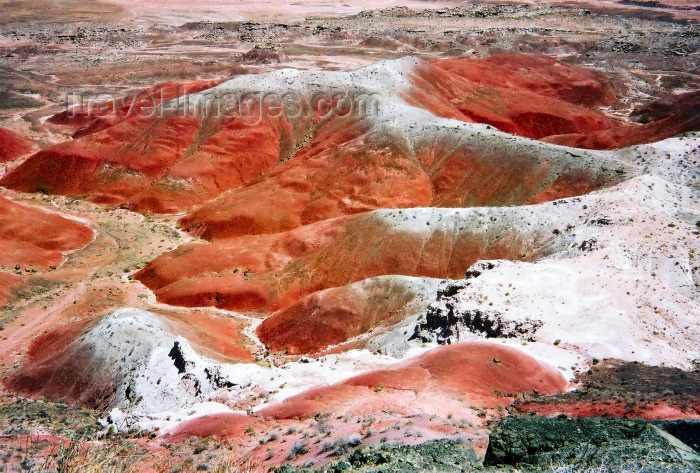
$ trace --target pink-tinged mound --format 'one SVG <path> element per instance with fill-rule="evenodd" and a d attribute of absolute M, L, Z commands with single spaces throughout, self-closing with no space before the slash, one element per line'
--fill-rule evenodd
<path fill-rule="evenodd" d="M 450 414 L 457 416 L 469 412 L 470 407 L 487 408 L 509 405 L 517 394 L 537 391 L 541 393 L 561 393 L 569 384 L 556 369 L 540 362 L 516 349 L 496 344 L 480 342 L 471 342 L 440 347 L 391 368 L 369 372 L 335 385 L 313 389 L 259 411 L 261 415 L 278 419 L 309 418 L 324 412 L 354 415 L 368 414 L 389 409 L 403 415 L 430 413 L 444 416 Z"/>
<path fill-rule="evenodd" d="M 250 235 L 208 243 L 192 243 L 158 257 L 134 276 L 153 291 L 160 302 L 190 307 L 213 306 L 233 310 L 275 311 L 287 307 L 306 295 L 320 290 L 341 286 L 372 277 L 390 274 L 437 278 L 460 278 L 469 266 L 479 259 L 521 259 L 526 254 L 533 257 L 552 236 L 551 231 L 515 227 L 503 218 L 486 227 L 470 227 L 469 222 L 441 227 L 438 222 L 419 225 L 413 232 L 400 229 L 373 212 L 327 220 L 278 234 Z M 405 219 L 412 217 L 408 210 Z"/>
<path fill-rule="evenodd" d="M 309 449 L 294 459 L 301 462 L 313 460 L 316 465 L 324 465 L 336 457 L 312 439 L 318 435 L 329 443 L 349 435 L 359 435 L 364 445 L 398 441 L 406 445 L 459 435 L 469 440 L 478 455 L 483 455 L 488 443 L 487 432 L 484 428 L 489 418 L 499 418 L 507 407 L 523 393 L 559 393 L 568 388 L 568 383 L 555 368 L 544 364 L 516 349 L 493 343 L 471 342 L 439 347 L 421 355 L 386 368 L 367 372 L 332 385 L 313 388 L 257 411 L 252 415 L 225 413 L 206 415 L 183 422 L 164 436 L 165 441 L 179 441 L 193 436 L 226 438 L 237 443 L 249 458 L 259 459 L 277 465 L 287 461 L 288 448 L 282 446 L 307 441 Z M 274 442 L 281 435 L 285 436 L 282 442 L 273 444 L 274 451 L 271 457 L 268 442 Z"/>
<path fill-rule="evenodd" d="M 36 269 L 44 270 L 61 264 L 63 260 L 63 253 L 80 248 L 88 244 L 93 238 L 93 231 L 84 225 L 56 214 L 47 212 L 36 208 L 18 204 L 0 196 L 0 268 L 14 269 L 17 264 L 23 269 L 27 266 L 31 266 Z"/>
<path fill-rule="evenodd" d="M 247 429 L 258 427 L 259 428 L 266 428 L 265 424 L 258 418 L 249 416 L 242 414 L 226 413 L 202 416 L 182 423 L 164 437 L 167 441 L 174 442 L 185 440 L 193 436 L 203 438 L 211 436 L 221 437 L 242 437 Z"/>
<path fill-rule="evenodd" d="M 0 127 L 0 163 L 7 162 L 15 159 L 27 154 L 32 151 L 34 145 L 25 138 L 9 130 Z"/>
<path fill-rule="evenodd" d="M 274 314 L 263 321 L 257 330 L 258 338 L 272 351 L 285 351 L 289 354 L 300 354 L 315 353 L 376 329 L 398 323 L 411 315 L 410 310 L 411 304 L 420 296 L 418 287 L 411 284 L 407 278 L 388 277 L 373 279 L 350 285 L 317 292 L 303 298 L 291 306 Z"/>

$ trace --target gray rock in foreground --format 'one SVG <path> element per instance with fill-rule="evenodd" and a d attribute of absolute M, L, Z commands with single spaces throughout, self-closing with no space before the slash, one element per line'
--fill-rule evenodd
<path fill-rule="evenodd" d="M 665 472 L 672 473 L 700 471 L 700 455 L 667 431 L 683 423 L 690 437 L 700 429 L 700 422 L 653 423 L 640 420 L 600 418 L 542 418 L 531 416 L 514 416 L 506 419 L 492 432 L 484 464 L 488 467 L 496 467 L 505 465 L 516 466 L 525 471 L 582 472 L 640 472 L 650 473 Z"/>
<path fill-rule="evenodd" d="M 488 473 L 505 472 L 536 473 L 542 472 L 563 473 L 689 473 L 700 471 L 700 454 L 668 432 L 679 432 L 685 442 L 695 444 L 700 433 L 700 421 L 655 422 L 627 419 L 593 418 L 572 419 L 566 418 L 543 418 L 532 416 L 511 416 L 497 426 L 490 437 L 490 444 L 483 464 L 478 461 L 471 446 L 446 439 L 429 441 L 415 446 L 382 444 L 362 447 L 319 469 L 304 468 L 287 464 L 276 469 L 274 473 L 373 473 L 478 472 Z"/>

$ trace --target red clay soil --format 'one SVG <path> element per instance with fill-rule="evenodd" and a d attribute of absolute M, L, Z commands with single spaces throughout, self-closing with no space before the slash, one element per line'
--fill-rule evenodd
<path fill-rule="evenodd" d="M 238 437 L 243 436 L 247 428 L 265 427 L 258 418 L 241 414 L 227 413 L 202 416 L 179 424 L 173 431 L 163 437 L 165 441 L 173 442 L 177 442 L 188 439 L 193 436 L 203 438 L 211 436 L 222 437 Z"/>
<path fill-rule="evenodd" d="M 381 326 L 391 325 L 400 322 L 405 316 L 405 308 L 416 296 L 416 291 L 403 279 L 377 279 L 368 281 L 360 287 L 356 285 L 350 285 L 317 292 L 305 297 L 291 306 L 265 319 L 257 330 L 258 338 L 272 351 L 285 351 L 289 354 L 304 354 L 315 353 Z"/>
<path fill-rule="evenodd" d="M 370 129 L 368 124 L 353 119 L 337 118 L 320 126 L 313 140 L 290 161 L 274 169 L 260 182 L 231 192 L 181 219 L 180 226 L 206 239 L 228 238 L 248 234 L 275 233 L 333 217 L 358 213 L 379 208 L 409 207 L 430 205 L 431 187 L 429 179 L 415 163 L 404 143 Z"/>
<path fill-rule="evenodd" d="M 534 139 L 567 133 L 589 133 L 616 126 L 616 121 L 600 112 L 592 111 L 589 107 L 612 103 L 614 99 L 609 81 L 603 76 L 593 71 L 566 65 L 547 56 L 535 55 L 509 55 L 492 57 L 486 60 L 457 59 L 432 62 L 419 66 L 411 78 L 414 86 L 408 100 L 417 106 L 425 108 L 440 116 L 471 122 L 491 124 L 502 131 Z"/>
<path fill-rule="evenodd" d="M 566 390 L 568 383 L 555 368 L 540 363 L 533 358 L 516 349 L 486 342 L 471 342 L 439 347 L 419 357 L 409 360 L 391 368 L 369 372 L 332 386 L 313 389 L 261 410 L 259 414 L 277 419 L 308 418 L 313 417 L 318 413 L 349 414 L 353 415 L 368 414 L 391 408 L 401 414 L 429 413 L 444 414 L 444 410 L 455 406 L 455 402 L 466 411 L 471 407 L 492 408 L 509 405 L 517 394 L 536 391 L 552 394 Z M 452 413 L 459 418 L 459 412 Z"/>
<path fill-rule="evenodd" d="M 418 68 L 412 78 L 413 88 L 407 100 L 416 106 L 423 107 L 440 116 L 471 122 L 490 124 L 505 132 L 568 146 L 593 149 L 614 149 L 631 145 L 658 141 L 681 133 L 700 129 L 700 113 L 696 101 L 679 96 L 676 102 L 682 105 L 664 118 L 645 125 L 621 122 L 591 108 L 610 105 L 615 101 L 615 86 L 602 74 L 596 71 L 571 66 L 544 55 L 513 54 L 480 59 L 455 59 L 435 61 Z"/>
<path fill-rule="evenodd" d="M 287 307 L 308 294 L 321 290 L 341 286 L 372 277 L 390 274 L 439 278 L 461 278 L 466 269 L 478 259 L 521 259 L 523 254 L 533 258 L 552 236 L 551 231 L 541 232 L 516 228 L 504 221 L 493 222 L 487 229 L 479 228 L 425 226 L 425 230 L 403 231 L 369 213 L 328 220 L 274 235 L 251 235 L 204 244 L 192 243 L 158 257 L 134 276 L 153 291 L 160 302 L 188 307 L 211 306 L 233 310 L 275 311 Z"/>
<path fill-rule="evenodd" d="M 696 131 L 700 129 L 700 92 L 690 92 L 685 94 L 673 95 L 635 110 L 632 116 L 641 121 L 644 125 L 624 125 L 588 134 L 573 134 L 547 137 L 543 140 L 551 143 L 584 148 L 605 149 L 635 145 L 641 143 L 649 143 L 672 137 L 690 131 Z"/>
<path fill-rule="evenodd" d="M 14 296 L 12 294 L 12 289 L 17 286 L 21 283 L 21 277 L 16 275 L 4 272 L 0 272 L 0 307 L 1 307 Z"/>
<path fill-rule="evenodd" d="M 52 266 L 59 266 L 63 259 L 63 253 L 83 247 L 93 239 L 93 231 L 88 227 L 79 223 L 56 214 L 47 212 L 39 209 L 18 204 L 0 196 L 0 269 L 14 269 L 15 265 L 19 265 L 23 271 L 28 265 L 39 270 L 44 270 Z"/>
<path fill-rule="evenodd" d="M 256 181 L 261 174 L 277 164 L 306 130 L 303 123 L 293 126 L 285 118 L 265 119 L 257 126 L 249 126 L 234 118 L 191 116 L 186 117 L 166 112 L 161 116 L 143 118 L 135 114 L 124 119 L 96 120 L 89 118 L 78 139 L 53 146 L 34 155 L 0 181 L 0 185 L 22 191 L 80 196 L 101 204 L 128 206 L 136 211 L 169 213 L 182 211 L 231 189 Z"/>
<path fill-rule="evenodd" d="M 32 151 L 34 145 L 27 139 L 9 130 L 0 127 L 0 163 L 7 162 L 27 154 Z"/>
<path fill-rule="evenodd" d="M 425 205 L 493 205 L 529 202 L 546 181 L 562 177 L 533 162 L 526 162 L 530 183 L 511 172 L 493 182 L 506 169 L 518 169 L 511 161 L 518 157 L 476 154 L 465 146 L 451 154 L 449 142 L 427 145 L 429 149 L 410 149 L 404 139 L 364 123 L 338 119 L 322 124 L 302 119 L 291 123 L 285 118 L 264 118 L 258 126 L 246 126 L 238 118 L 164 116 L 159 118 L 117 117 L 109 106 L 72 119 L 66 111 L 50 119 L 51 124 L 76 127 L 75 140 L 40 151 L 0 181 L 0 185 L 23 191 L 73 195 L 104 204 L 127 206 L 141 212 L 175 213 L 190 209 L 231 189 L 242 189 L 184 219 L 185 227 L 204 227 L 202 235 L 230 236 L 281 231 L 321 219 L 355 213 L 374 208 Z M 423 63 L 410 76 L 414 87 L 405 99 L 438 115 L 473 122 L 487 123 L 507 132 L 558 143 L 605 149 L 640 142 L 647 142 L 699 127 L 692 109 L 681 117 L 668 117 L 646 125 L 624 124 L 588 107 L 607 105 L 614 100 L 611 82 L 598 72 L 570 66 L 543 55 L 508 55 L 481 60 L 457 59 Z M 178 89 L 178 82 L 162 85 L 165 100 L 185 91 L 198 91 L 216 83 L 198 80 Z M 148 111 L 153 102 L 161 101 L 157 90 L 155 99 L 137 101 L 137 111 Z M 596 188 L 599 182 L 576 187 L 576 193 Z M 297 153 L 297 146 L 312 136 L 314 140 Z M 119 112 L 123 114 L 132 106 L 127 97 Z M 595 181 L 596 176 L 585 176 L 584 182 Z M 436 165 L 424 169 L 427 160 Z M 277 167 L 295 154 L 294 160 Z M 515 191 L 508 191 L 519 178 Z M 579 177 L 564 176 L 567 182 Z"/>
<path fill-rule="evenodd" d="M 254 357 L 245 347 L 246 342 L 250 343 L 242 334 L 243 325 L 238 321 L 230 317 L 219 315 L 215 315 L 202 311 L 195 310 L 186 312 L 163 310 L 152 310 L 163 317 L 164 322 L 172 327 L 172 333 L 177 333 L 185 338 L 200 352 L 204 355 L 223 362 L 254 362 Z"/>
<path fill-rule="evenodd" d="M 371 129 L 364 123 L 335 120 L 321 126 L 315 137 L 294 159 L 274 169 L 257 183 L 234 190 L 206 204 L 179 220 L 180 226 L 191 234 L 210 240 L 230 238 L 244 235 L 281 232 L 329 218 L 354 214 L 379 208 L 496 206 L 519 205 L 579 195 L 619 182 L 624 177 L 613 172 L 587 168 L 585 162 L 573 155 L 550 159 L 535 151 L 503 146 L 461 142 L 448 132 L 419 142 L 410 150 L 403 139 L 397 140 Z"/>
<path fill-rule="evenodd" d="M 135 114 L 148 115 L 153 107 L 186 94 L 199 92 L 215 86 L 222 82 L 221 80 L 196 80 L 192 81 L 172 81 L 139 91 L 125 97 L 117 97 L 113 100 L 108 100 L 98 106 L 93 106 L 86 101 L 81 104 L 76 96 L 72 104 L 76 106 L 51 116 L 45 123 L 60 127 L 67 127 L 74 130 L 73 138 L 78 138 L 107 128 L 122 121 L 125 117 Z M 110 98 L 102 95 L 101 99 Z"/>
<path fill-rule="evenodd" d="M 616 86 L 601 71 L 572 66 L 545 55 L 516 54 L 494 56 L 483 59 L 451 59 L 431 62 L 436 66 L 456 74 L 465 79 L 486 86 L 528 91 L 541 96 L 558 99 L 573 104 L 591 107 L 610 105 L 615 102 Z"/>
<path fill-rule="evenodd" d="M 96 321 L 97 317 L 87 317 L 63 325 L 45 334 L 38 335 L 31 343 L 28 354 L 29 358 L 17 372 L 4 381 L 5 386 L 12 391 L 27 395 L 37 395 L 49 399 L 65 399 L 70 402 L 93 408 L 105 408 L 114 392 L 115 381 L 103 376 L 104 369 L 86 346 L 82 345 L 76 341 L 91 328 Z"/>

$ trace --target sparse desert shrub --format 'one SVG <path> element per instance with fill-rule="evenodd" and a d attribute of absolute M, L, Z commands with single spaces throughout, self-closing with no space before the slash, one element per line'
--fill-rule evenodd
<path fill-rule="evenodd" d="M 324 453 L 332 450 L 334 445 L 335 444 L 331 441 L 326 440 L 322 445 L 320 451 L 320 453 Z"/>
<path fill-rule="evenodd" d="M 287 460 L 291 460 L 295 458 L 308 452 L 309 450 L 307 444 L 302 442 L 295 442 L 291 448 L 287 457 Z"/>
<path fill-rule="evenodd" d="M 327 434 L 331 433 L 333 429 L 332 425 L 331 425 L 325 421 L 325 418 L 321 418 L 317 421 L 316 426 L 316 431 L 314 435 L 317 434 Z"/>
<path fill-rule="evenodd" d="M 350 435 L 348 436 L 342 436 L 336 439 L 333 444 L 334 450 L 334 455 L 340 456 L 348 452 L 351 448 L 359 446 L 362 442 L 361 436 L 357 435 Z"/>
<path fill-rule="evenodd" d="M 460 419 L 458 426 L 460 428 L 466 428 L 471 427 L 472 424 L 466 419 L 462 418 L 463 419 Z"/>

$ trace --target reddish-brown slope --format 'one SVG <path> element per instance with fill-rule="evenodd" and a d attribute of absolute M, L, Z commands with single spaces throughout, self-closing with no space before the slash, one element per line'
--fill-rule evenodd
<path fill-rule="evenodd" d="M 465 225 L 444 227 L 426 225 L 425 230 L 403 231 L 367 212 L 356 216 L 327 220 L 278 234 L 251 235 L 205 244 L 200 243 L 190 244 L 159 257 L 135 276 L 155 292 L 161 302 L 185 306 L 214 306 L 236 310 L 259 310 L 274 311 L 288 306 L 304 296 L 319 290 L 347 285 L 352 282 L 387 274 L 442 278 L 459 278 L 472 263 L 481 258 L 519 258 L 526 252 L 530 258 L 552 235 L 550 230 L 519 229 L 502 219 L 488 227 L 469 228 Z"/>
<path fill-rule="evenodd" d="M 186 312 L 164 310 L 160 309 L 153 311 L 164 317 L 165 323 L 171 327 L 171 333 L 175 333 L 187 339 L 195 348 L 206 356 L 226 362 L 236 361 L 249 362 L 254 361 L 254 357 L 244 346 L 247 340 L 242 336 L 243 325 L 240 321 L 227 316 L 218 316 L 202 311 L 190 311 Z"/>
<path fill-rule="evenodd" d="M 425 108 L 440 116 L 471 122 L 488 123 L 506 132 L 569 146 L 593 149 L 613 149 L 631 145 L 658 141 L 681 133 L 700 129 L 700 113 L 695 94 L 678 98 L 679 108 L 671 107 L 666 117 L 653 116 L 654 122 L 644 125 L 621 122 L 591 108 L 608 105 L 614 102 L 614 87 L 609 79 L 597 71 L 571 66 L 544 55 L 515 54 L 491 57 L 483 60 L 469 59 L 440 60 L 419 66 L 412 77 L 413 88 L 406 100 L 418 107 Z"/>
<path fill-rule="evenodd" d="M 431 141 L 425 140 L 416 148 L 416 157 L 425 167 L 431 181 L 433 196 L 430 205 L 434 207 L 466 207 L 522 205 L 578 195 L 620 182 L 623 176 L 610 169 L 603 170 L 598 166 L 591 166 L 579 157 L 569 154 L 562 156 L 548 157 L 538 150 L 500 146 L 497 141 L 484 144 L 477 148 L 473 141 L 451 146 L 450 140 L 438 136 Z"/>
<path fill-rule="evenodd" d="M 310 418 L 319 413 L 329 412 L 335 414 L 368 414 L 390 408 L 401 414 L 430 413 L 445 415 L 448 411 L 459 417 L 459 412 L 449 411 L 458 407 L 466 411 L 473 406 L 489 408 L 510 404 L 515 394 L 534 391 L 550 393 L 560 392 L 566 389 L 568 384 L 561 374 L 553 367 L 542 364 L 519 350 L 492 343 L 470 342 L 436 348 L 418 358 L 412 359 L 390 368 L 369 372 L 332 386 L 313 389 L 288 399 L 281 403 L 259 411 L 261 415 L 279 419 Z"/>
<path fill-rule="evenodd" d="M 174 163 L 179 155 L 177 149 L 185 149 L 196 135 L 198 124 L 194 119 L 183 119 L 171 115 L 164 119 L 150 118 L 130 118 L 99 132 L 92 133 L 83 138 L 54 146 L 32 156 L 13 172 L 0 181 L 1 185 L 22 191 L 87 196 L 98 202 L 111 204 L 120 203 L 139 190 L 144 189 L 168 167 Z"/>
<path fill-rule="evenodd" d="M 168 441 L 176 442 L 188 439 L 193 436 L 203 438 L 211 436 L 224 437 L 242 437 L 247 429 L 252 428 L 258 430 L 266 428 L 266 425 L 258 418 L 241 414 L 229 413 L 221 413 L 199 417 L 179 424 L 175 429 L 166 436 Z"/>
<path fill-rule="evenodd" d="M 590 110 L 590 106 L 611 103 L 614 98 L 608 81 L 599 74 L 585 69 L 569 66 L 546 56 L 528 55 L 495 56 L 486 60 L 457 59 L 434 62 L 420 65 L 412 76 L 414 88 L 407 100 L 417 106 L 426 108 L 440 116 L 461 119 L 465 121 L 491 124 L 503 131 L 535 139 L 567 133 L 590 133 L 615 126 L 617 122 L 601 113 Z"/>
<path fill-rule="evenodd" d="M 18 204 L 0 196 L 0 269 L 14 269 L 15 265 L 19 265 L 23 269 L 29 265 L 37 269 L 47 269 L 51 266 L 61 264 L 64 252 L 70 251 L 84 246 L 92 240 L 93 234 L 91 229 L 79 223 L 49 212 Z"/>
<path fill-rule="evenodd" d="M 231 192 L 181 219 L 180 226 L 208 239 L 226 238 L 249 234 L 280 232 L 325 219 L 381 208 L 428 206 L 431 199 L 431 186 L 429 180 L 411 156 L 406 144 L 369 129 L 369 124 L 349 119 L 336 119 L 328 122 L 317 131 L 314 140 L 290 161 L 275 169 L 260 182 Z"/>
<path fill-rule="evenodd" d="M 278 163 L 279 159 L 292 147 L 297 135 L 305 133 L 305 125 L 297 123 L 295 128 L 284 118 L 262 120 L 258 126 L 248 126 L 237 119 L 193 116 L 183 117 L 170 112 L 161 117 L 147 117 L 131 116 L 98 128 L 73 141 L 57 145 L 37 153 L 0 181 L 0 185 L 23 191 L 82 196 L 98 203 L 127 205 L 139 211 L 177 212 L 214 197 L 222 192 L 255 181 L 264 172 Z"/>
<path fill-rule="evenodd" d="M 34 147 L 32 143 L 23 137 L 9 130 L 0 127 L 0 163 L 10 161 L 29 153 Z"/>
<path fill-rule="evenodd" d="M 29 395 L 40 395 L 49 399 L 63 399 L 95 408 L 105 407 L 113 394 L 115 385 L 117 381 L 104 376 L 105 367 L 100 365 L 100 361 L 95 359 L 89 347 L 76 342 L 95 322 L 95 317 L 88 317 L 61 326 L 45 334 L 41 334 L 32 341 L 28 351 L 29 358 L 18 372 L 9 377 L 4 383 L 7 388 L 13 391 Z"/>
<path fill-rule="evenodd" d="M 84 97 L 82 103 L 78 95 L 70 96 L 71 102 L 67 104 L 69 108 L 50 117 L 45 123 L 61 127 L 68 127 L 74 131 L 73 137 L 78 138 L 107 128 L 122 121 L 126 117 L 136 115 L 149 115 L 152 107 L 161 105 L 162 103 L 190 93 L 196 93 L 218 85 L 222 80 L 197 80 L 193 81 L 175 81 L 163 83 L 154 87 L 148 88 L 125 97 L 110 97 L 104 94 L 99 99 L 108 100 L 98 105 L 92 103 Z"/>
<path fill-rule="evenodd" d="M 602 73 L 596 70 L 571 66 L 546 55 L 511 54 L 488 57 L 484 59 L 454 59 L 433 61 L 432 64 L 458 75 L 473 82 L 494 87 L 528 91 L 542 96 L 554 98 L 570 103 L 590 107 L 612 104 L 615 100 L 613 83 Z"/>
<path fill-rule="evenodd" d="M 257 329 L 258 338 L 270 349 L 276 351 L 285 351 L 290 354 L 314 353 L 384 325 L 390 325 L 401 321 L 406 316 L 405 309 L 417 296 L 416 289 L 404 279 L 396 278 L 378 278 L 366 281 L 362 286 L 352 285 L 320 291 L 305 297 L 296 303 L 266 319 Z"/>
<path fill-rule="evenodd" d="M 319 128 L 314 139 L 292 160 L 274 169 L 257 183 L 232 191 L 185 216 L 179 222 L 183 229 L 206 239 L 215 240 L 252 234 L 280 232 L 325 219 L 381 208 L 500 206 L 539 202 L 582 194 L 620 181 L 624 177 L 612 171 L 593 167 L 579 157 L 562 153 L 554 156 L 544 155 L 540 149 L 510 146 L 496 140 L 460 140 L 452 133 L 436 130 L 435 138 L 418 140 L 410 149 L 405 140 L 392 138 L 368 127 L 367 123 L 332 120 Z"/>
<path fill-rule="evenodd" d="M 649 143 L 672 137 L 685 132 L 700 130 L 700 92 L 690 92 L 675 96 L 671 96 L 640 108 L 634 112 L 633 116 L 643 122 L 643 125 L 632 124 L 619 126 L 589 134 L 568 134 L 548 137 L 543 140 L 553 143 L 584 148 L 603 149 L 610 149 L 644 143 Z"/>
<path fill-rule="evenodd" d="M 0 272 L 0 307 L 2 307 L 6 302 L 12 298 L 12 289 L 20 284 L 21 278 L 16 275 L 3 272 Z"/>

